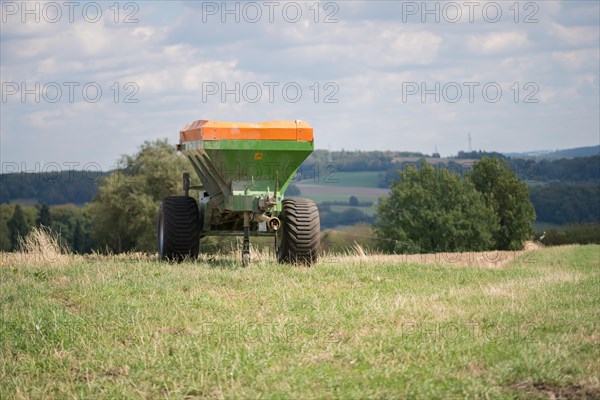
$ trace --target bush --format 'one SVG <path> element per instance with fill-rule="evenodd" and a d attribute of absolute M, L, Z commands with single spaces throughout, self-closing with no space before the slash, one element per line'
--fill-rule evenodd
<path fill-rule="evenodd" d="M 494 232 L 494 250 L 519 250 L 523 248 L 523 244 L 533 233 L 532 223 L 535 219 L 535 212 L 530 200 L 527 186 L 512 171 L 506 162 L 497 158 L 484 157 L 474 167 L 469 177 L 478 192 L 481 193 L 487 207 L 495 213 L 498 223 L 497 228 Z"/>
<path fill-rule="evenodd" d="M 483 197 L 469 180 L 462 179 L 460 175 L 443 169 L 438 171 L 424 161 L 420 169 L 410 168 L 400 173 L 400 182 L 393 182 L 389 196 L 381 199 L 378 206 L 376 228 L 377 235 L 385 245 L 386 250 L 393 252 L 415 253 L 428 252 L 476 251 L 493 249 L 493 233 L 499 229 L 494 211 L 486 206 Z"/>

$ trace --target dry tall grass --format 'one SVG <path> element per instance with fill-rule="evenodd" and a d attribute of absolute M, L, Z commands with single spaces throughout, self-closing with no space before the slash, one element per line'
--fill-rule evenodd
<path fill-rule="evenodd" d="M 48 228 L 43 227 L 35 227 L 28 233 L 26 237 L 19 237 L 18 242 L 18 251 L 11 253 L 2 253 L 2 257 L 0 257 L 0 266 L 19 265 L 66 265 L 71 259 L 70 251 L 67 246 L 61 243 L 60 235 Z"/>
<path fill-rule="evenodd" d="M 424 254 L 384 254 L 372 252 L 355 242 L 352 246 L 347 248 L 342 254 L 331 253 L 327 253 L 322 256 L 322 259 L 329 260 L 334 260 L 343 258 L 344 261 L 363 261 L 367 260 L 371 262 L 390 262 L 424 264 L 438 264 L 464 266 L 472 266 L 484 268 L 500 268 L 506 265 L 512 261 L 520 260 L 525 263 L 529 262 L 533 262 L 537 252 L 544 247 L 541 243 L 533 242 L 525 242 L 523 250 L 507 251 L 463 252 L 450 253 L 452 252 Z"/>
<path fill-rule="evenodd" d="M 519 251 L 502 251 L 424 254 L 403 254 L 393 255 L 374 252 L 355 242 L 353 245 L 340 252 L 325 251 L 320 257 L 321 263 L 352 262 L 387 262 L 471 266 L 487 268 L 499 268 L 524 256 L 524 262 L 534 258 L 537 251 L 544 246 L 539 243 L 529 242 L 525 243 L 524 249 Z M 0 266 L 32 265 L 36 264 L 49 265 L 64 265 L 71 261 L 76 255 L 70 254 L 68 247 L 61 243 L 60 235 L 46 227 L 35 228 L 24 238 L 19 238 L 19 251 L 12 253 L 0 253 Z M 198 262 L 229 262 L 233 265 L 241 260 L 242 242 L 238 241 L 216 253 L 206 254 L 201 251 Z M 138 252 L 132 252 L 120 254 L 102 253 L 94 253 L 82 256 L 86 259 L 104 260 L 111 259 L 117 261 L 157 261 L 157 255 Z M 271 247 L 255 246 L 251 244 L 251 259 L 253 263 L 267 263 L 276 262 L 276 257 Z"/>

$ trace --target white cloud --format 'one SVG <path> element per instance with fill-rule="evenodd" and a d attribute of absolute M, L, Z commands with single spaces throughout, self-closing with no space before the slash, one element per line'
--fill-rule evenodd
<path fill-rule="evenodd" d="M 318 30 L 309 31 L 300 36 L 298 27 L 290 28 L 293 32 L 292 38 L 293 46 L 280 51 L 280 56 L 285 59 L 294 59 L 298 66 L 307 66 L 320 65 L 327 69 L 337 64 L 346 68 L 355 67 L 356 71 L 365 66 L 372 68 L 386 68 L 407 65 L 429 65 L 435 61 L 443 41 L 440 36 L 425 30 L 399 26 L 395 23 L 388 22 L 377 24 L 370 22 L 363 22 L 354 24 L 341 23 L 328 30 L 323 38 L 319 37 L 325 33 Z"/>
<path fill-rule="evenodd" d="M 438 51 L 442 42 L 442 38 L 432 33 L 426 31 L 408 32 L 399 28 L 385 29 L 375 42 L 383 44 L 378 48 L 380 56 L 373 54 L 375 60 L 380 57 L 384 65 L 390 66 L 405 65 L 428 65 L 433 63 L 436 59 Z"/>
<path fill-rule="evenodd" d="M 579 49 L 581 50 L 553 52 L 551 53 L 552 59 L 564 68 L 568 70 L 573 71 L 585 68 L 587 69 L 597 67 L 600 61 L 600 55 L 598 49 Z"/>
<path fill-rule="evenodd" d="M 529 46 L 530 44 L 526 33 L 517 31 L 512 31 L 506 32 L 493 33 L 485 35 L 473 35 L 469 37 L 468 42 L 469 49 L 476 54 L 489 55 L 509 52 L 519 52 Z"/>
<path fill-rule="evenodd" d="M 568 27 L 557 23 L 550 23 L 548 29 L 549 33 L 553 38 L 558 40 L 562 44 L 566 44 L 572 46 L 591 46 L 595 45 L 597 46 L 599 38 L 599 32 L 600 28 L 597 26 L 572 26 Z"/>

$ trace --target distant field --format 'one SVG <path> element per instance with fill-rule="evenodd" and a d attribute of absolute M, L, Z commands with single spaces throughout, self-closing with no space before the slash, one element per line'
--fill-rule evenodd
<path fill-rule="evenodd" d="M 275 265 L 267 256 L 256 257 L 251 267 L 243 270 L 233 257 L 181 264 L 160 263 L 145 255 L 73 257 L 49 259 L 36 255 L 0 254 L 0 399 L 25 398 L 411 398 L 419 399 L 474 398 L 600 398 L 599 310 L 600 296 L 599 246 L 570 246 L 515 253 L 409 256 L 329 256 L 312 268 Z"/>
<path fill-rule="evenodd" d="M 324 170 L 320 172 L 320 175 L 316 178 L 298 181 L 297 184 L 316 185 L 330 186 L 351 187 L 379 188 L 379 182 L 385 173 L 385 171 L 361 171 L 345 172 Z"/>
<path fill-rule="evenodd" d="M 349 209 L 351 209 L 355 208 L 361 211 L 365 214 L 369 216 L 372 216 L 376 214 L 375 208 L 373 207 L 360 207 L 337 205 L 332 205 L 334 206 L 330 206 L 332 211 L 337 212 L 343 212 Z"/>
<path fill-rule="evenodd" d="M 299 184 L 297 185 L 301 192 L 301 197 L 309 198 L 318 203 L 326 201 L 340 201 L 347 202 L 351 196 L 355 196 L 360 202 L 377 202 L 382 197 L 387 196 L 389 189 L 374 188 L 366 187 L 354 187 L 334 186 Z"/>

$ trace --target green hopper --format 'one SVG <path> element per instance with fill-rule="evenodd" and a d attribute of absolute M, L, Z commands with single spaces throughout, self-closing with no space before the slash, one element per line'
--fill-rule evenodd
<path fill-rule="evenodd" d="M 318 255 L 320 232 L 319 212 L 313 200 L 293 198 L 284 199 L 284 194 L 302 162 L 312 153 L 314 146 L 312 127 L 301 121 L 274 121 L 262 123 L 240 123 L 197 120 L 180 131 L 180 142 L 177 147 L 190 162 L 193 169 L 201 182 L 201 186 L 191 186 L 189 172 L 183 175 L 183 196 L 171 196 L 164 199 L 159 207 L 158 230 L 158 248 L 161 259 L 181 260 L 187 257 L 196 258 L 199 253 L 201 238 L 211 235 L 243 235 L 242 261 L 245 267 L 249 262 L 249 236 L 273 236 L 278 262 L 299 262 L 309 264 L 316 262 Z M 199 192 L 198 202 L 189 195 L 191 189 Z"/>

